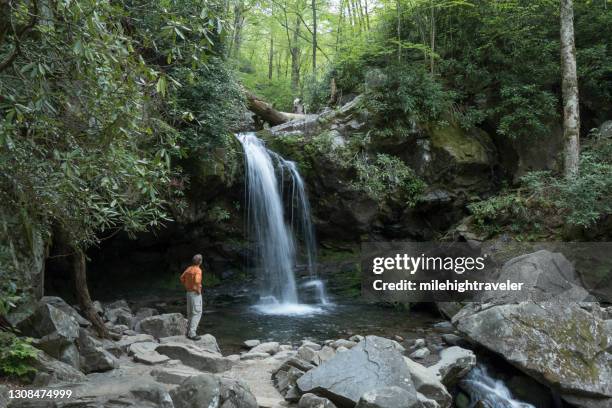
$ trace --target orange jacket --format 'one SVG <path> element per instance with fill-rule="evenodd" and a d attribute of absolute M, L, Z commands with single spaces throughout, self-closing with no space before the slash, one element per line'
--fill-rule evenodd
<path fill-rule="evenodd" d="M 202 271 L 199 266 L 192 265 L 185 270 L 180 277 L 180 281 L 184 286 L 187 291 L 201 293 L 202 285 Z"/>

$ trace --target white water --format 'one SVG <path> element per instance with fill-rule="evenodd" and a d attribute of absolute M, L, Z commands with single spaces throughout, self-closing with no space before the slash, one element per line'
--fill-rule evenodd
<path fill-rule="evenodd" d="M 470 408 L 475 406 L 478 401 L 482 401 L 486 402 L 493 408 L 535 408 L 533 405 L 514 399 L 510 391 L 501 380 L 496 380 L 488 374 L 486 367 L 479 365 L 472 370 L 465 379 L 462 380 L 462 388 L 466 389 L 470 395 Z"/>
<path fill-rule="evenodd" d="M 302 179 L 294 163 L 267 149 L 262 141 L 256 137 L 254 133 L 250 132 L 237 135 L 243 147 L 246 159 L 246 193 L 248 218 L 247 223 L 250 237 L 255 247 L 257 268 L 261 270 L 263 279 L 259 303 L 253 307 L 260 312 L 268 314 L 299 315 L 317 313 L 322 311 L 321 307 L 300 303 L 294 270 L 297 262 L 297 244 L 303 242 L 307 268 L 313 280 L 306 284 L 317 288 L 319 306 L 328 303 L 322 282 L 314 279 L 316 275 L 316 244 L 310 216 L 310 208 Z M 283 203 L 283 196 L 287 196 L 291 215 L 286 218 Z M 298 233 L 302 240 L 295 240 L 294 233 Z M 285 184 L 289 184 L 289 191 L 283 191 Z"/>

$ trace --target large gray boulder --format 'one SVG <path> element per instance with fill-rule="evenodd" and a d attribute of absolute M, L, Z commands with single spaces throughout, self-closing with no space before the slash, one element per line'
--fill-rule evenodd
<path fill-rule="evenodd" d="M 188 378 L 202 374 L 200 371 L 185 365 L 176 360 L 172 360 L 165 364 L 158 366 L 151 371 L 150 375 L 158 382 L 166 384 L 172 384 L 179 385 Z"/>
<path fill-rule="evenodd" d="M 413 383 L 418 393 L 434 401 L 442 408 L 447 408 L 451 406 L 452 402 L 452 397 L 442 382 L 437 378 L 436 373 L 424 366 L 414 361 L 407 357 L 403 357 L 407 365 L 410 372 Z"/>
<path fill-rule="evenodd" d="M 554 253 L 547 250 L 540 250 L 536 252 L 516 257 L 508 261 L 503 265 L 497 280 L 501 282 L 512 281 L 510 282 L 524 283 L 524 289 L 520 291 L 499 291 L 483 292 L 479 299 L 482 303 L 513 303 L 521 301 L 530 300 L 537 302 L 556 299 L 562 300 L 566 302 L 570 301 L 581 302 L 590 298 L 590 294 L 583 288 L 572 264 L 560 253 Z"/>
<path fill-rule="evenodd" d="M 376 336 L 368 336 L 351 349 L 337 354 L 329 360 L 324 362 L 319 366 L 309 371 L 298 379 L 297 384 L 300 390 L 305 393 L 310 392 L 329 399 L 340 407 L 353 407 L 366 392 L 389 386 L 397 386 L 403 388 L 416 397 L 416 391 L 412 382 L 410 373 L 397 343 L 391 340 Z"/>
<path fill-rule="evenodd" d="M 187 321 L 181 313 L 169 313 L 160 315 L 152 316 L 144 319 L 139 322 L 139 331 L 142 333 L 149 334 L 157 338 L 182 335 L 186 335 Z"/>
<path fill-rule="evenodd" d="M 33 384 L 37 386 L 45 386 L 57 383 L 65 383 L 80 382 L 85 380 L 85 375 L 80 371 L 68 364 L 64 363 L 49 356 L 41 350 L 33 360 L 32 365 L 37 371 Z"/>
<path fill-rule="evenodd" d="M 119 367 L 119 362 L 115 356 L 105 349 L 102 343 L 89 334 L 86 329 L 81 329 L 78 340 L 78 344 L 80 355 L 80 368 L 84 373 L 101 372 L 108 371 L 113 369 Z"/>
<path fill-rule="evenodd" d="M 605 322 L 584 310 L 575 303 L 547 302 L 537 303 L 528 301 L 516 304 L 498 305 L 471 305 L 464 308 L 452 320 L 459 331 L 472 341 L 502 356 L 512 364 L 527 374 L 568 396 L 578 395 L 582 398 L 593 399 L 608 399 L 612 405 L 612 368 L 610 351 L 612 347 L 612 337 L 607 330 Z"/>
<path fill-rule="evenodd" d="M 77 312 L 77 310 L 64 301 L 62 298 L 54 296 L 45 296 L 41 298 L 40 302 L 44 303 L 49 304 L 61 310 L 65 313 L 71 316 L 82 326 L 87 327 L 91 326 L 91 323 Z"/>
<path fill-rule="evenodd" d="M 55 340 L 59 343 L 65 345 L 72 343 L 79 336 L 79 325 L 76 319 L 69 314 L 54 306 L 50 303 L 40 301 L 37 305 L 35 312 L 30 318 L 22 322 L 18 327 L 23 334 L 38 338 L 42 338 L 46 336 Z"/>
<path fill-rule="evenodd" d="M 371 391 L 366 392 L 360 399 L 355 408 L 422 408 L 422 404 L 417 395 L 416 391 L 411 392 L 402 387 L 395 386 L 381 388 Z"/>
<path fill-rule="evenodd" d="M 173 359 L 179 360 L 186 365 L 202 371 L 208 372 L 219 373 L 230 369 L 233 365 L 233 361 L 220 355 L 219 353 L 209 351 L 194 344 L 189 344 L 178 342 L 169 342 L 164 344 L 160 344 L 155 350 L 159 353 L 165 355 Z"/>
<path fill-rule="evenodd" d="M 238 381 L 224 378 L 220 378 L 212 374 L 202 374 L 187 379 L 178 387 L 171 392 L 171 396 L 175 408 L 192 408 L 196 407 L 217 408 L 258 408 L 257 401 L 248 388 Z"/>
<path fill-rule="evenodd" d="M 134 326 L 135 318 L 129 309 L 123 308 L 113 308 L 111 309 L 106 309 L 104 315 L 106 320 L 114 325 L 124 325 L 131 329 Z"/>
<path fill-rule="evenodd" d="M 213 335 L 209 334 L 202 334 L 200 340 L 195 341 L 188 339 L 185 335 L 165 337 L 159 339 L 160 344 L 175 343 L 181 343 L 193 345 L 212 353 L 216 353 L 221 354 L 221 351 L 216 339 Z"/>
<path fill-rule="evenodd" d="M 87 377 L 87 381 L 77 384 L 62 384 L 45 389 L 57 389 L 72 390 L 72 395 L 70 399 L 32 402 L 32 400 L 13 400 L 8 408 L 56 408 L 60 407 L 81 408 L 175 408 L 172 399 L 164 386 L 142 376 L 126 375 L 115 377 L 102 374 L 92 374 Z"/>
<path fill-rule="evenodd" d="M 476 357 L 473 351 L 458 346 L 454 346 L 443 350 L 440 353 L 440 360 L 434 365 L 427 369 L 434 374 L 438 380 L 446 386 L 451 387 L 470 372 L 470 371 L 476 364 Z"/>

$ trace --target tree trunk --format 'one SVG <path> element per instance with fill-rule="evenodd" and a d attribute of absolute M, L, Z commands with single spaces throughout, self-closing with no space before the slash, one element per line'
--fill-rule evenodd
<path fill-rule="evenodd" d="M 110 334 L 107 328 L 101 318 L 96 311 L 90 296 L 87 284 L 86 268 L 85 255 L 81 249 L 75 248 L 72 257 L 72 266 L 73 278 L 75 286 L 75 293 L 82 314 L 92 323 L 93 327 L 101 338 L 109 338 Z"/>
<path fill-rule="evenodd" d="M 300 62 L 299 64 L 300 56 L 300 51 L 298 47 L 300 24 L 299 17 L 296 17 L 295 25 L 295 29 L 293 32 L 293 40 L 291 46 L 291 88 L 294 93 L 297 92 L 299 86 L 300 70 Z"/>
<path fill-rule="evenodd" d="M 275 109 L 268 103 L 260 99 L 250 92 L 249 91 L 245 91 L 247 102 L 247 108 L 271 125 L 274 126 L 293 120 L 303 119 L 307 117 L 307 115 L 301 114 L 297 114 L 279 111 Z"/>
<path fill-rule="evenodd" d="M 272 78 L 273 73 L 274 53 L 273 55 L 274 50 L 274 46 L 272 33 L 271 32 L 270 39 L 269 57 L 268 66 L 268 79 L 271 80 Z"/>
<path fill-rule="evenodd" d="M 397 27 L 396 27 L 398 43 L 398 62 L 401 62 L 401 52 L 402 48 L 401 43 L 401 0 L 396 0 L 397 16 Z"/>
<path fill-rule="evenodd" d="M 316 75 L 316 68 L 317 64 L 316 60 L 317 48 L 317 21 L 316 4 L 316 0 L 311 1 L 313 21 L 312 40 L 312 58 L 313 76 Z"/>
<path fill-rule="evenodd" d="M 561 56 L 562 78 L 563 110 L 564 118 L 563 123 L 565 147 L 565 174 L 566 178 L 574 178 L 578 176 L 579 172 L 579 139 L 580 127 L 579 102 L 576 63 L 576 52 L 574 38 L 573 13 L 573 0 L 561 0 L 560 27 Z"/>
<path fill-rule="evenodd" d="M 432 76 L 434 73 L 434 63 L 435 41 L 435 16 L 434 1 L 432 0 L 430 2 L 431 9 L 430 12 L 430 25 L 431 23 L 430 30 L 430 70 Z"/>
<path fill-rule="evenodd" d="M 230 49 L 230 55 L 236 59 L 239 57 L 242 39 L 242 30 L 244 23 L 245 18 L 244 15 L 244 10 L 240 4 L 236 4 L 234 8 L 234 28 L 233 37 Z"/>

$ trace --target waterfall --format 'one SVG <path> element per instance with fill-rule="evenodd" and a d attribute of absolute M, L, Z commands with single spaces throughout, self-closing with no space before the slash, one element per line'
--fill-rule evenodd
<path fill-rule="evenodd" d="M 323 304 L 327 303 L 322 282 L 316 280 L 316 245 L 313 228 L 310 217 L 310 208 L 303 181 L 294 163 L 267 149 L 263 141 L 257 138 L 253 132 L 237 134 L 245 152 L 246 172 L 246 193 L 248 234 L 255 247 L 256 265 L 261 271 L 263 280 L 260 295 L 260 302 L 256 307 L 260 312 L 278 314 L 293 314 L 308 313 L 319 309 L 300 303 L 294 270 L 296 264 L 299 243 L 303 243 L 307 267 L 314 286 L 319 287 L 319 303 Z M 284 195 L 288 198 L 289 217 L 285 215 Z M 296 240 L 293 234 L 297 234 L 302 239 Z M 289 191 L 284 190 L 287 184 Z"/>
<path fill-rule="evenodd" d="M 493 408 L 535 408 L 533 405 L 514 399 L 510 391 L 501 380 L 497 380 L 490 376 L 485 366 L 479 365 L 470 371 L 467 377 L 462 380 L 460 385 L 470 396 L 470 408 L 477 406 L 478 402 L 485 402 L 485 406 L 489 406 Z"/>

